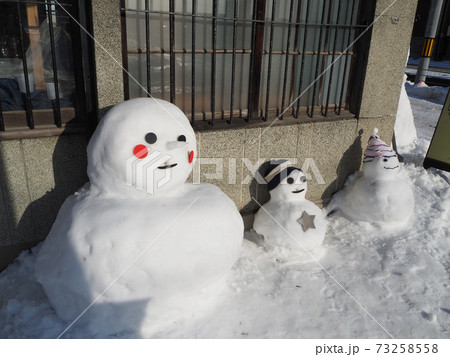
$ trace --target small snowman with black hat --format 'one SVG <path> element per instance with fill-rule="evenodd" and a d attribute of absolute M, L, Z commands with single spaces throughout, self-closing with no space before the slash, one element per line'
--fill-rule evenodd
<path fill-rule="evenodd" d="M 269 248 L 276 248 L 287 249 L 296 256 L 305 254 L 311 258 L 316 258 L 323 254 L 322 246 L 327 226 L 320 208 L 305 198 L 307 187 L 306 177 L 302 170 L 293 166 L 289 161 L 284 160 L 270 166 L 265 176 L 271 199 L 262 206 L 256 214 L 253 227 L 256 232 L 264 236 L 265 245 Z"/>

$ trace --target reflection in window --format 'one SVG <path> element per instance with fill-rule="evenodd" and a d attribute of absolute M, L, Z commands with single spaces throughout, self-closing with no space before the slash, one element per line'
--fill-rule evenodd
<path fill-rule="evenodd" d="M 0 76 L 1 119 L 3 130 L 40 126 L 60 126 L 74 117 L 74 102 L 75 88 L 72 47 L 70 32 L 70 18 L 50 1 L 16 2 L 0 2 L 0 23 L 8 25 L 1 27 Z"/>

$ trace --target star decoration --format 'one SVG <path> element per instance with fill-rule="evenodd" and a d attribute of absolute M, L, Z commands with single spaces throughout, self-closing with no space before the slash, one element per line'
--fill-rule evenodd
<path fill-rule="evenodd" d="M 297 221 L 302 227 L 304 232 L 311 228 L 316 228 L 314 224 L 315 215 L 310 215 L 305 211 L 304 210 L 302 215 Z"/>

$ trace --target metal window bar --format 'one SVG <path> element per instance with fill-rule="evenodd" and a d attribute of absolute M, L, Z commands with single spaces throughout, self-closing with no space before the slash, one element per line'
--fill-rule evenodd
<path fill-rule="evenodd" d="M 318 46 L 316 62 L 315 70 L 315 74 L 314 78 L 318 78 L 319 74 L 319 66 L 321 55 L 320 55 L 322 44 L 323 31 L 323 27 L 320 27 L 319 34 Z M 318 84 L 319 81 L 315 81 L 313 87 L 312 93 L 311 110 L 309 114 L 310 118 L 314 115 L 314 111 L 316 94 L 316 88 Z M 321 23 L 324 23 L 325 15 L 326 12 L 326 8 L 325 4 L 322 8 L 321 21 Z"/>
<path fill-rule="evenodd" d="M 214 123 L 216 106 L 215 108 L 216 81 L 216 51 L 217 29 L 217 0 L 213 0 L 213 4 L 212 25 L 213 29 L 212 44 L 212 51 L 211 82 L 211 119 L 210 124 L 213 125 Z"/>
<path fill-rule="evenodd" d="M 59 93 L 59 88 L 57 70 L 56 52 L 55 47 L 55 43 L 53 29 L 53 25 L 52 8 L 53 2 L 49 1 L 46 1 L 47 11 L 49 30 L 51 50 L 52 65 L 53 71 L 53 78 L 55 90 L 55 99 L 52 100 L 52 104 L 53 108 L 55 125 L 58 127 L 62 127 L 61 118 L 61 111 Z"/>
<path fill-rule="evenodd" d="M 27 124 L 30 129 L 34 129 L 34 121 L 32 109 L 31 93 L 29 80 L 29 76 L 26 55 L 26 50 L 24 44 L 24 27 L 22 21 L 21 5 L 18 1 L 17 7 L 19 22 L 20 42 L 20 46 L 22 53 L 22 58 L 24 77 L 25 86 L 26 90 L 25 99 L 25 107 Z"/>
<path fill-rule="evenodd" d="M 147 96 L 150 97 L 151 95 L 151 72 L 150 51 L 151 48 L 150 43 L 150 31 L 149 10 L 149 1 L 151 0 L 145 0 L 145 27 L 146 49 L 146 65 L 147 71 L 146 69 L 147 83 Z"/>
<path fill-rule="evenodd" d="M 230 124 L 232 123 L 234 106 L 234 94 L 235 82 L 236 60 L 236 43 L 237 37 L 236 39 L 237 34 L 236 30 L 237 20 L 236 21 L 237 15 L 237 0 L 234 0 L 233 9 L 233 18 L 234 16 L 233 25 L 233 32 L 232 55 L 232 70 L 231 81 L 230 104 L 230 116 L 228 122 Z"/>
<path fill-rule="evenodd" d="M 169 43 L 170 65 L 170 102 L 174 104 L 175 98 L 175 55 L 174 51 L 175 41 L 175 32 L 174 34 L 175 18 L 174 11 L 175 7 L 174 0 L 170 0 L 169 7 L 169 26 L 170 36 Z"/>
<path fill-rule="evenodd" d="M 318 14 L 319 23 L 311 21 L 312 7 L 318 5 L 312 0 L 291 0 L 289 6 L 289 20 L 275 19 L 277 0 L 253 0 L 252 14 L 251 18 L 238 17 L 239 0 L 233 0 L 233 16 L 218 15 L 218 0 L 213 0 L 211 15 L 199 13 L 197 1 L 193 1 L 191 13 L 175 11 L 175 1 L 170 0 L 169 11 L 150 9 L 146 6 L 145 10 L 128 8 L 121 5 L 121 11 L 126 14 L 144 12 L 146 21 L 151 14 L 168 16 L 170 33 L 169 50 L 162 48 L 131 49 L 123 48 L 127 55 L 138 54 L 145 54 L 147 59 L 151 53 L 164 54 L 169 52 L 170 62 L 170 101 L 174 103 L 176 87 L 175 78 L 175 54 L 190 54 L 192 59 L 191 72 L 191 120 L 193 124 L 196 116 L 201 116 L 213 125 L 218 112 L 230 125 L 236 116 L 247 120 L 258 118 L 265 120 L 273 113 L 283 113 L 288 102 L 295 100 L 305 91 L 305 98 L 299 98 L 292 108 L 291 114 L 298 119 L 301 106 L 305 108 L 308 116 L 314 116 L 315 107 L 318 107 L 322 115 L 328 116 L 330 103 L 334 105 L 336 114 L 341 114 L 345 101 L 344 93 L 348 81 L 348 58 L 355 55 L 352 49 L 343 51 L 350 45 L 356 30 L 363 29 L 368 25 L 355 24 L 355 14 L 360 5 L 360 1 L 347 1 L 347 10 L 351 8 L 351 13 L 342 11 L 344 0 L 324 0 L 323 5 Z M 211 69 L 210 98 L 210 113 L 196 110 L 196 55 L 207 55 L 211 55 L 209 62 Z M 216 86 L 217 74 L 217 55 L 231 54 L 231 90 L 228 114 L 218 102 Z M 236 54 L 249 55 L 249 65 L 247 70 L 249 81 L 247 92 L 247 108 L 235 107 L 235 97 L 245 93 L 235 93 L 236 73 L 237 69 Z M 191 23 L 192 48 L 188 49 L 184 44 L 178 44 L 180 48 L 175 48 L 175 17 L 190 17 Z M 211 48 L 199 48 L 196 44 L 196 19 L 211 19 Z M 271 87 L 273 56 L 284 55 L 284 66 L 281 85 L 282 93 L 278 99 L 273 97 L 279 95 Z M 327 75 L 322 77 L 309 88 L 305 75 L 307 58 L 310 63 L 309 71 L 318 76 L 321 68 L 325 69 L 328 61 L 334 62 L 338 55 L 343 57 L 344 64 L 333 70 L 333 65 Z M 233 35 L 232 48 L 217 48 L 217 39 L 218 21 L 231 23 L 233 27 Z M 251 25 L 251 39 L 250 48 L 238 48 L 237 42 L 237 25 Z M 281 25 L 287 29 L 286 49 L 273 49 L 274 25 Z M 260 79 L 263 75 L 261 63 L 263 56 L 268 56 L 268 63 L 266 75 L 264 110 L 260 109 Z M 318 35 L 318 42 L 313 49 L 308 49 L 307 43 L 316 31 Z M 264 48 L 264 30 L 265 26 L 270 26 L 269 37 L 269 48 Z M 272 9 L 271 18 L 267 20 L 264 12 L 268 1 Z M 292 30 L 295 30 L 294 48 L 291 49 Z M 342 36 L 342 50 L 337 45 L 337 38 Z M 276 108 L 271 108 L 270 103 L 275 103 Z M 293 22 L 295 7 L 297 14 Z M 149 80 L 146 87 L 152 86 Z M 288 80 L 289 70 L 292 74 Z M 306 8 L 306 16 L 302 13 Z M 337 8 L 337 13 L 331 14 Z"/>
<path fill-rule="evenodd" d="M 235 20 L 239 23 L 255 23 L 253 22 L 264 24 L 287 25 L 287 23 L 282 21 L 273 21 L 261 19 L 254 19 L 236 18 L 224 16 L 221 16 L 220 19 L 226 21 L 231 21 Z M 352 28 L 359 28 L 364 29 L 368 26 L 364 25 L 353 24 L 341 24 L 337 25 L 331 24 L 317 24 L 305 22 L 296 21 L 290 24 L 293 25 L 298 25 L 302 26 L 307 25 L 311 27 L 319 27 L 325 26 L 329 27 Z M 211 15 L 193 14 L 179 12 L 173 11 L 154 10 L 150 10 L 150 13 L 154 14 L 163 15 L 171 15 L 183 17 L 190 17 L 195 16 L 196 18 L 211 19 Z M 125 6 L 119 10 L 126 12 L 141 13 L 145 13 L 146 10 L 131 8 Z"/>
<path fill-rule="evenodd" d="M 297 96 L 297 104 L 295 113 L 294 117 L 297 118 L 299 113 L 300 107 L 300 97 L 302 93 L 302 88 L 304 72 L 304 67 L 306 51 L 306 42 L 308 31 L 308 27 L 306 24 L 304 27 L 303 46 L 301 62 L 300 75 Z M 311 7 L 311 1 L 307 0 L 306 21 L 308 21 L 310 11 Z M 299 3 L 298 16 L 300 16 L 300 5 Z M 307 114 L 309 110 L 309 109 L 308 105 L 306 108 Z"/>
<path fill-rule="evenodd" d="M 286 93 L 287 83 L 288 68 L 289 60 L 290 49 L 291 43 L 290 44 L 292 25 L 292 19 L 294 7 L 294 0 L 291 0 L 290 3 L 289 17 L 288 24 L 288 30 L 286 47 L 285 56 L 285 63 L 284 76 L 283 85 L 281 105 L 281 114 L 279 119 L 282 120 L 284 116 L 285 106 Z"/>
<path fill-rule="evenodd" d="M 333 78 L 334 66 L 334 64 L 330 69 L 329 80 L 328 85 L 328 89 L 326 97 L 325 107 L 324 111 L 322 108 L 322 114 L 325 116 L 329 115 L 328 114 L 328 110 L 331 91 L 331 86 Z M 337 27 L 334 31 L 333 47 L 332 54 L 331 63 L 334 63 L 335 59 L 336 46 L 337 38 Z M 337 24 L 339 20 L 339 16 L 341 9 L 341 0 L 338 0 L 338 4 L 336 20 L 336 24 Z M 336 110 L 336 105 L 335 108 Z"/>
<path fill-rule="evenodd" d="M 249 122 L 252 116 L 252 106 L 253 90 L 254 85 L 253 80 L 254 75 L 255 59 L 255 55 L 254 57 L 255 52 L 256 34 L 257 16 L 257 12 L 258 0 L 253 1 L 252 25 L 251 34 L 251 52 L 250 59 L 249 78 L 248 101 L 248 105 L 246 121 Z"/>
<path fill-rule="evenodd" d="M 196 14 L 197 2 L 198 1 L 194 0 L 192 2 L 192 35 L 191 39 L 192 45 L 191 43 L 192 52 L 191 56 L 192 60 L 191 86 L 191 113 L 192 111 L 191 120 L 192 124 L 194 124 L 195 116 L 195 80 L 195 74 L 196 76 L 195 67 L 196 41 Z"/>
<path fill-rule="evenodd" d="M 271 71 L 272 61 L 273 41 L 274 25 L 273 23 L 275 19 L 276 0 L 272 0 L 271 18 L 269 46 L 269 59 L 268 64 L 267 83 L 266 94 L 265 113 L 263 119 L 266 122 L 268 118 L 269 108 L 270 89 Z"/>
<path fill-rule="evenodd" d="M 341 88 L 340 98 L 339 103 L 337 114 L 340 115 L 341 113 L 343 101 L 344 92 L 345 84 L 347 84 L 343 81 Z M 348 48 L 350 45 L 352 40 L 351 35 L 352 29 L 348 29 L 348 35 L 346 44 L 345 48 Z M 358 1 L 353 1 L 352 6 L 350 18 L 350 21 L 352 21 L 354 16 L 356 6 L 355 6 Z M 345 60 L 343 78 L 347 77 L 346 76 L 348 64 L 348 57 L 350 56 L 345 56 Z"/>
<path fill-rule="evenodd" d="M 324 73 L 324 77 L 322 81 L 319 82 L 319 91 L 318 95 L 321 115 L 325 116 L 324 115 L 324 107 L 323 100 L 326 98 L 323 92 L 326 85 L 326 76 L 330 74 L 328 73 Z M 334 4 L 334 0 L 329 0 L 328 11 L 326 23 L 332 23 L 333 12 L 332 12 Z M 323 47 L 325 48 L 329 48 L 330 44 L 331 30 L 329 29 L 325 32 L 324 39 L 325 37 Z M 322 56 L 322 60 L 321 73 L 326 69 L 328 60 L 328 56 Z"/>

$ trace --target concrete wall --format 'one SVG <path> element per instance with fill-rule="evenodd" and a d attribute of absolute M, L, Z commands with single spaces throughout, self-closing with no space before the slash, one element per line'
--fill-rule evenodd
<path fill-rule="evenodd" d="M 64 135 L 57 137 L 48 137 L 29 139 L 0 141 L 0 270 L 15 256 L 22 250 L 32 246 L 46 237 L 65 198 L 87 182 L 86 167 L 86 137 L 77 135 Z"/>
<path fill-rule="evenodd" d="M 243 216 L 251 216 L 245 225 L 250 229 L 252 216 L 259 206 L 267 201 L 269 196 L 265 185 L 259 185 L 255 177 L 257 170 L 264 175 L 269 160 L 287 158 L 303 168 L 309 177 L 307 198 L 318 203 L 327 202 L 335 191 L 340 189 L 348 175 L 359 169 L 361 160 L 361 136 L 357 134 L 358 122 L 355 118 L 345 118 L 328 121 L 318 121 L 302 122 L 292 119 L 287 119 L 267 129 L 268 124 L 243 128 L 218 131 L 214 130 L 197 133 L 197 147 L 199 158 L 190 179 L 194 182 L 210 182 L 220 187 L 228 196 L 232 198 Z"/>
<path fill-rule="evenodd" d="M 326 202 L 343 184 L 347 176 L 359 168 L 363 151 L 373 127 L 378 127 L 382 138 L 389 143 L 392 136 L 404 68 L 415 14 L 417 0 L 398 0 L 391 6 L 393 0 L 378 0 L 377 4 L 366 73 L 362 94 L 360 117 L 329 118 L 325 120 L 286 119 L 269 128 L 263 123 L 232 129 L 213 129 L 197 132 L 199 159 L 190 180 L 214 183 L 232 198 L 243 215 L 250 218 L 246 222 L 247 227 L 251 226 L 251 215 L 258 207 L 252 197 L 262 204 L 269 198 L 265 187 L 258 186 L 253 178 L 253 171 L 269 159 L 290 158 L 302 166 L 305 162 L 311 166 L 307 171 L 311 176 L 307 198 L 317 202 Z M 86 182 L 86 141 L 84 136 L 62 136 L 56 137 L 0 141 L 0 270 L 17 252 L 45 238 L 64 199 Z M 122 70 L 116 61 L 121 62 L 120 20 L 119 1 L 97 0 L 93 3 L 94 35 L 103 48 L 96 44 L 97 85 L 100 112 L 123 100 Z M 316 166 L 323 180 L 313 170 L 312 162 Z"/>
<path fill-rule="evenodd" d="M 417 0 L 377 0 L 375 14 L 367 66 L 363 89 L 359 118 L 358 128 L 363 130 L 363 143 L 365 144 L 373 127 L 380 127 L 382 138 L 388 143 L 392 137 L 404 69 L 406 64 L 411 35 L 414 23 Z"/>
<path fill-rule="evenodd" d="M 94 36 L 96 40 L 95 45 L 96 68 L 99 111 L 100 115 L 104 114 L 109 107 L 124 100 L 124 91 L 122 69 L 122 55 L 121 34 L 120 11 L 119 1 L 103 0 L 95 0 L 92 5 L 93 26 Z"/>

